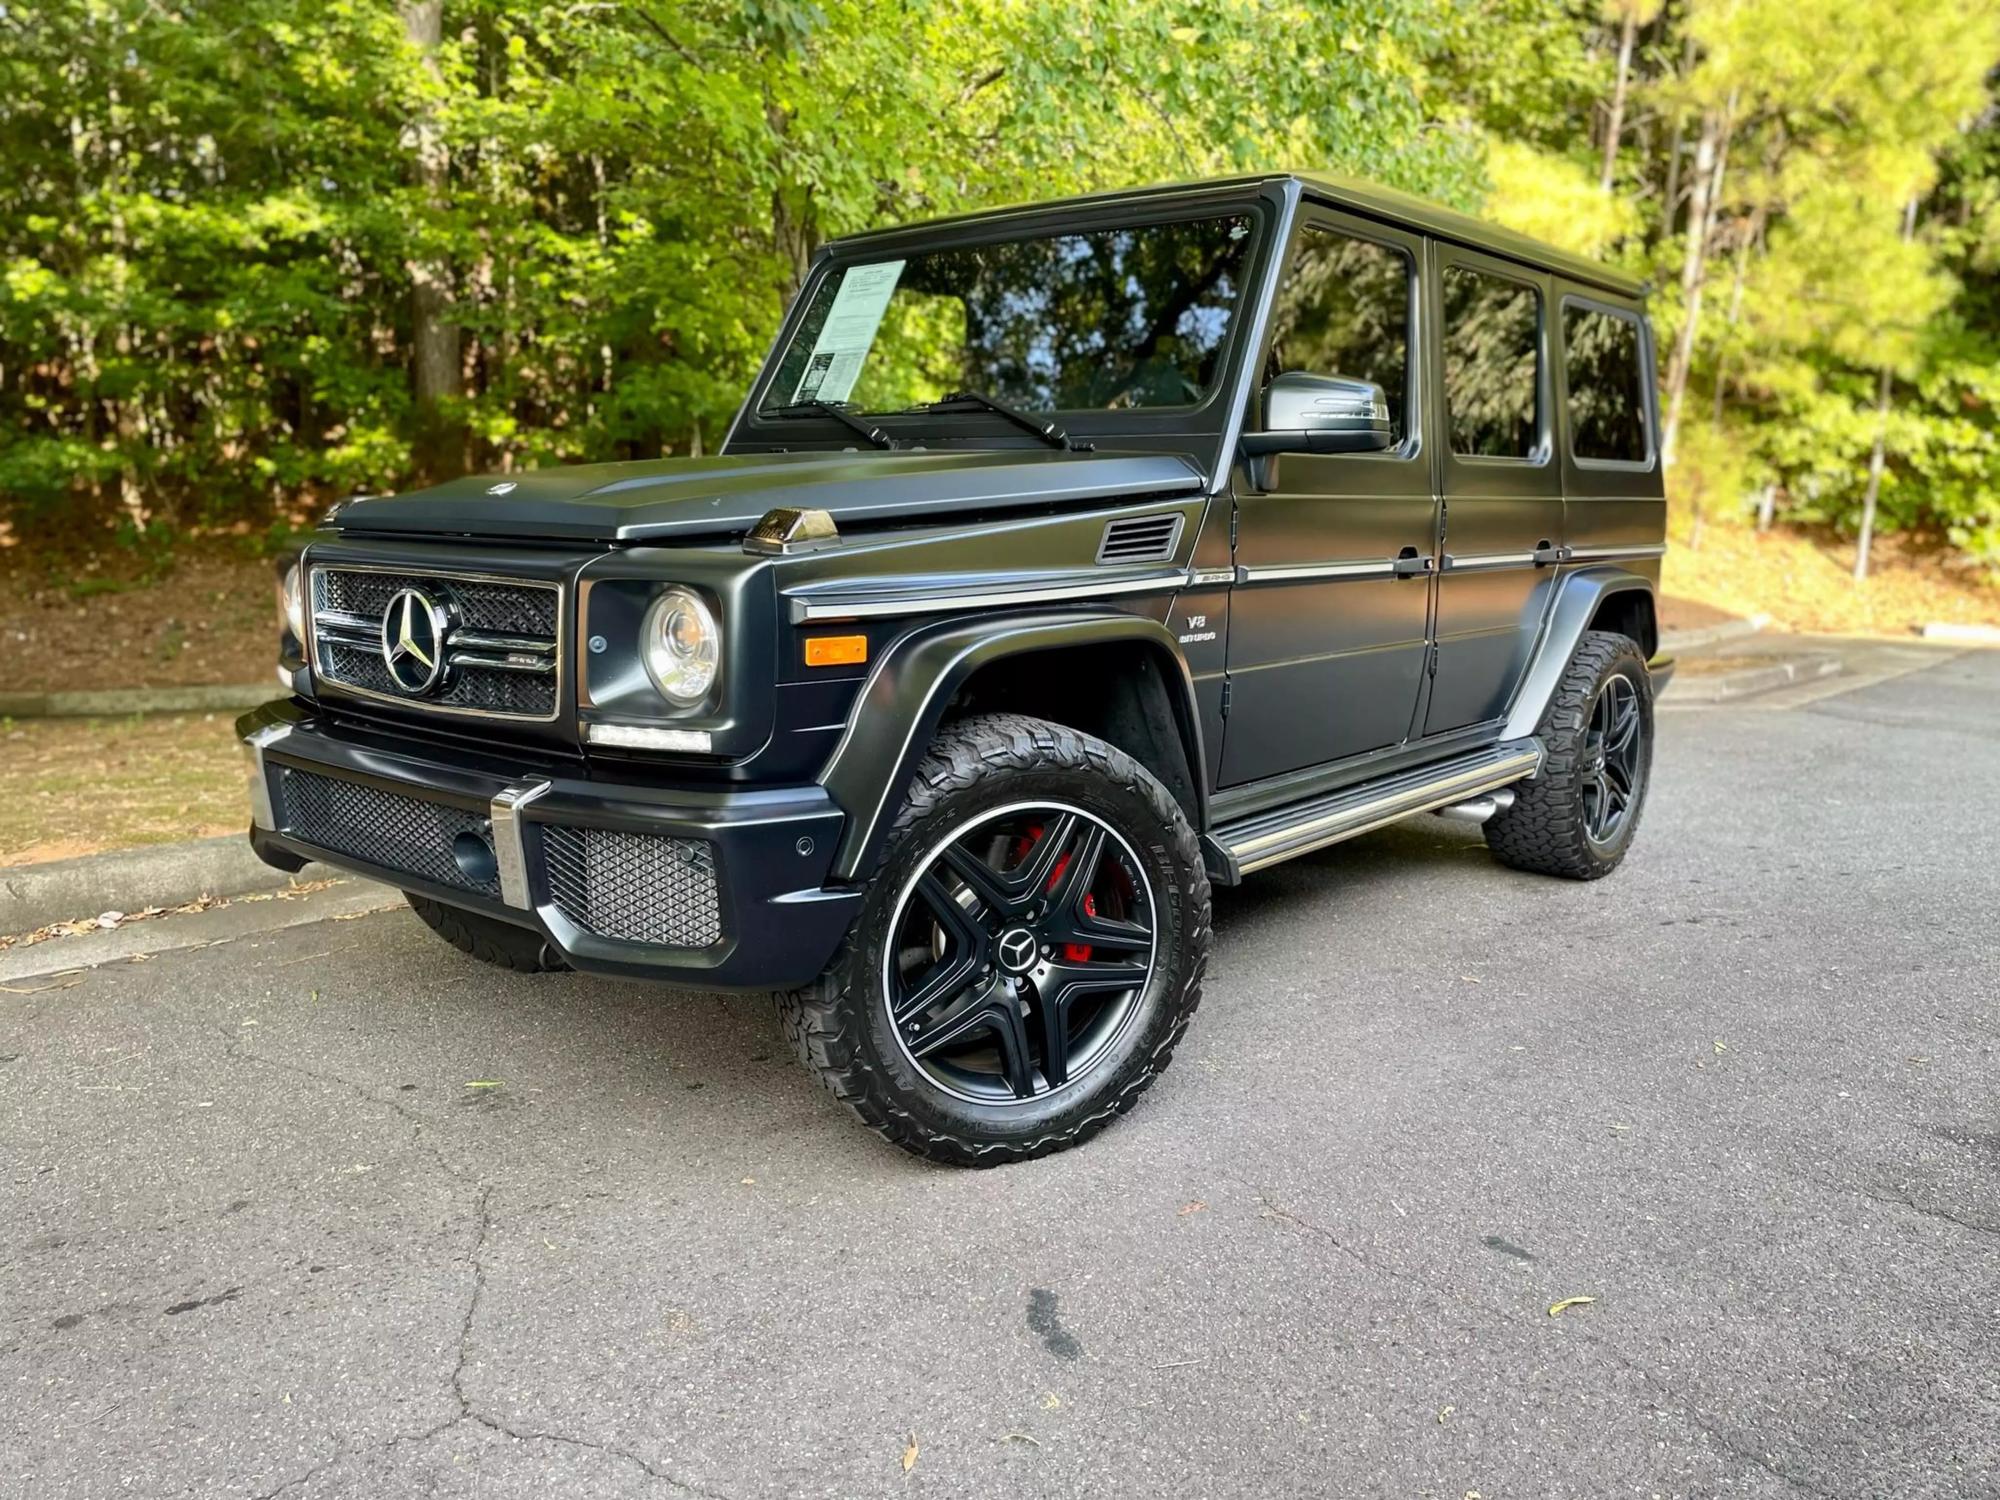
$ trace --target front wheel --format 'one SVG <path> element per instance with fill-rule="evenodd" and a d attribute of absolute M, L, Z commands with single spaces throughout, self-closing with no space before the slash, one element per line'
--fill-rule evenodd
<path fill-rule="evenodd" d="M 1580 880 L 1598 879 L 1612 872 L 1623 859 L 1637 830 L 1650 780 L 1653 734 L 1651 678 L 1637 642 L 1617 633 L 1586 632 L 1537 731 L 1547 755 L 1535 779 L 1515 785 L 1515 802 L 1484 824 L 1487 845 L 1501 862 L 1520 869 Z"/>
<path fill-rule="evenodd" d="M 919 770 L 856 922 L 834 964 L 814 987 L 780 998 L 781 1016 L 804 1060 L 865 1123 L 907 1151 L 955 1165 L 982 1166 L 1046 1155 L 1087 1138 L 1132 1105 L 1165 1067 L 1197 1005 L 1209 940 L 1210 890 L 1195 835 L 1171 795 L 1141 766 L 1107 743 L 1052 723 L 1013 714 L 963 719 L 942 731 Z"/>

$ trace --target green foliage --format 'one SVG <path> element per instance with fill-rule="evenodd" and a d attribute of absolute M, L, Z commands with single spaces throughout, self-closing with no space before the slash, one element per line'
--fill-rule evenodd
<path fill-rule="evenodd" d="M 1471 204 L 1479 183 L 1470 142 L 1432 125 L 1417 93 L 1422 61 L 1440 39 L 1444 0 L 1306 7 L 1260 0 L 1142 6 L 1033 0 L 976 8 L 898 0 L 695 0 L 661 8 L 449 0 L 432 71 L 394 8 L 355 0 L 301 7 L 284 0 L 47 0 L 0 10 L 0 493 L 28 524 L 163 520 L 182 526 L 297 520 L 325 496 L 409 482 L 422 422 L 442 423 L 477 468 L 652 455 L 714 444 L 815 247 L 832 233 L 982 204 L 1286 162 L 1330 164 Z M 412 396 L 415 267 L 442 266 L 462 377 L 427 415 Z M 441 190 L 423 184 L 416 166 L 424 131 L 448 162 Z"/>
<path fill-rule="evenodd" d="M 435 50 L 382 0 L 0 1 L 0 532 L 111 541 L 215 526 L 282 540 L 329 496 L 405 485 L 455 465 L 501 468 L 712 449 L 818 244 L 861 227 L 1070 192 L 1238 170 L 1310 165 L 1379 179 L 1623 262 L 1656 282 L 1663 344 L 1686 314 L 1678 291 L 1691 237 L 1707 255 L 1685 401 L 1691 467 L 1734 487 L 1777 483 L 1792 513 L 1852 525 L 1878 432 L 1884 437 L 1883 517 L 2000 561 L 2000 146 L 1987 75 L 2000 55 L 2000 19 L 1956 0 L 1552 0 L 989 0 L 676 0 L 673 5 L 447 0 Z M 1727 163 L 1708 223 L 1689 237 L 1693 145 L 1707 127 Z M 1634 42 L 1610 194 L 1597 185 L 1626 17 Z M 419 335 L 444 329 L 459 352 L 443 390 L 416 395 Z M 940 394 L 947 373 L 913 367 L 896 378 L 912 397 Z M 1880 369 L 1893 378 L 1888 419 L 1876 412 Z"/>

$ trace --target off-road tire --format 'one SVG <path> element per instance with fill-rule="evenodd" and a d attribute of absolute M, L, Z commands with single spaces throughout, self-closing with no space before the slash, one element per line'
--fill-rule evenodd
<path fill-rule="evenodd" d="M 435 901 L 406 890 L 405 898 L 419 919 L 452 946 L 481 961 L 519 974 L 565 971 L 568 966 L 540 934 L 500 920 Z"/>
<path fill-rule="evenodd" d="M 1022 715 L 994 714 L 957 720 L 942 728 L 916 772 L 854 926 L 826 972 L 813 986 L 777 997 L 780 1020 L 801 1058 L 864 1124 L 901 1148 L 935 1162 L 983 1168 L 1040 1157 L 1083 1142 L 1131 1107 L 1166 1067 L 1197 1007 L 1210 941 L 1211 893 L 1197 838 L 1177 802 L 1147 770 L 1114 746 L 1064 726 Z M 1158 940 L 1154 967 L 1115 1049 L 1088 1075 L 1060 1093 L 1001 1105 L 979 1105 L 942 1091 L 914 1067 L 896 1040 L 883 993 L 884 948 L 902 889 L 940 838 L 997 805 L 1039 796 L 1061 798 L 1107 820 L 1143 860 L 1155 893 Z"/>
<path fill-rule="evenodd" d="M 1593 630 L 1584 635 L 1537 730 L 1547 755 L 1536 778 L 1515 784 L 1515 803 L 1483 824 L 1488 847 L 1499 861 L 1516 869 L 1577 880 L 1595 880 L 1610 874 L 1622 861 L 1638 828 L 1651 778 L 1653 711 L 1650 674 L 1638 643 L 1621 634 Z M 1631 808 L 1610 845 L 1598 845 L 1587 834 L 1582 766 L 1590 714 L 1605 681 L 1614 674 L 1624 674 L 1635 687 L 1640 720 L 1642 772 Z"/>

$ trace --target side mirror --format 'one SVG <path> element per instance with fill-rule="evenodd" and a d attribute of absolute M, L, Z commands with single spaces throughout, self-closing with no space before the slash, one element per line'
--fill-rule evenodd
<path fill-rule="evenodd" d="M 1380 385 L 1356 378 L 1287 371 L 1272 380 L 1263 393 L 1264 431 L 1245 433 L 1240 440 L 1244 454 L 1253 457 L 1290 452 L 1345 454 L 1386 451 L 1394 445 L 1388 398 Z"/>

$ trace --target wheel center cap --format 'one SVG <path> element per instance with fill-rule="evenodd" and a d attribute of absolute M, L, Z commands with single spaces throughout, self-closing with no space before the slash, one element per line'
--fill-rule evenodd
<path fill-rule="evenodd" d="M 1024 974 L 1034 967 L 1039 953 L 1039 946 L 1033 933 L 1026 928 L 1017 926 L 1002 933 L 997 941 L 996 950 L 1001 966 L 1011 974 Z"/>

